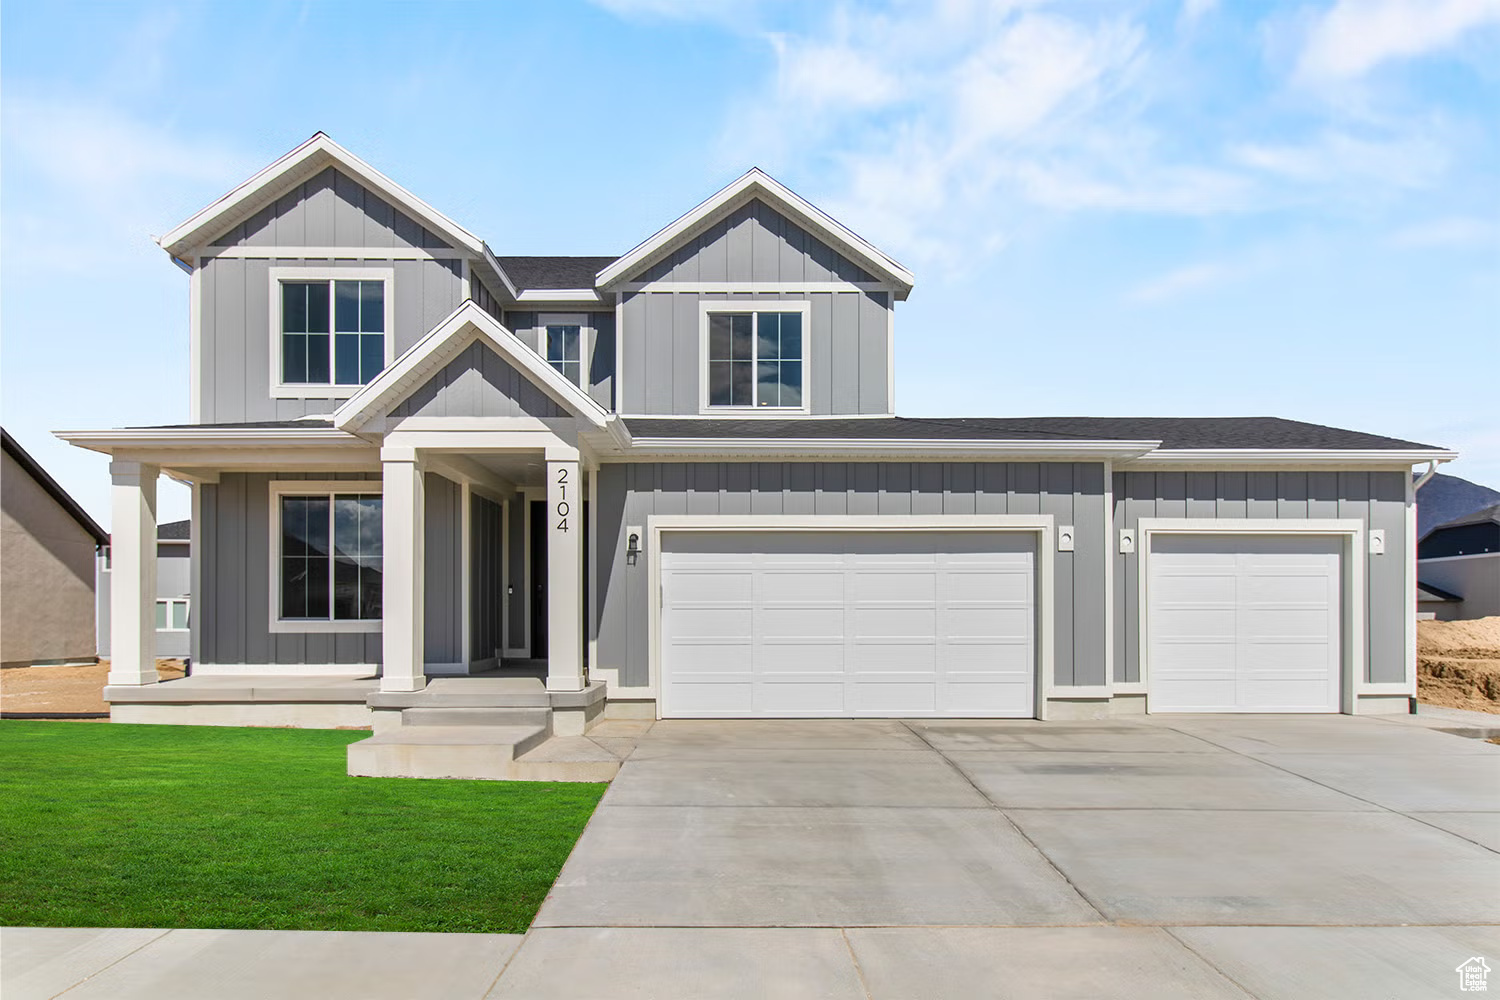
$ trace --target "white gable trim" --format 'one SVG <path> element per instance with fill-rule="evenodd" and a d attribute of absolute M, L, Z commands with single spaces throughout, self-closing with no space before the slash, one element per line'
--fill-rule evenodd
<path fill-rule="evenodd" d="M 197 248 L 253 215 L 292 185 L 309 179 L 329 166 L 335 166 L 377 193 L 450 244 L 481 258 L 488 252 L 482 240 L 335 142 L 324 133 L 318 133 L 188 219 L 157 240 L 158 245 L 176 257 Z"/>
<path fill-rule="evenodd" d="M 518 369 L 557 404 L 595 428 L 604 429 L 613 416 L 578 387 L 566 379 L 512 333 L 469 299 L 435 327 L 380 374 L 337 408 L 332 417 L 335 428 L 354 434 L 371 420 L 384 414 L 478 340 Z"/>
<path fill-rule="evenodd" d="M 911 272 L 834 219 L 757 168 L 752 169 L 600 271 L 595 281 L 602 289 L 625 280 L 668 250 L 701 231 L 722 215 L 757 197 L 764 199 L 839 250 L 896 287 L 897 298 L 905 300 L 915 282 Z"/>

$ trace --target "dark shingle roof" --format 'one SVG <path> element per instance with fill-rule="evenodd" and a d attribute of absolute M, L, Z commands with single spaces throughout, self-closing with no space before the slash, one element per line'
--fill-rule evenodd
<path fill-rule="evenodd" d="M 1428 584 L 1424 583 L 1418 580 L 1418 601 L 1439 601 L 1446 602 L 1461 601 L 1462 597 Z"/>
<path fill-rule="evenodd" d="M 8 432 L 0 427 L 0 443 L 23 470 L 99 544 L 108 544 L 108 534 Z"/>
<path fill-rule="evenodd" d="M 594 289 L 596 274 L 615 260 L 616 256 L 508 256 L 496 258 L 518 290 L 539 289 Z"/>
<path fill-rule="evenodd" d="M 163 523 L 158 525 L 157 533 L 158 539 L 173 540 L 190 540 L 191 526 L 191 520 L 180 520 L 176 521 Z"/>
<path fill-rule="evenodd" d="M 1432 530 L 1435 532 L 1445 529 L 1475 524 L 1500 523 L 1500 502 L 1461 517 L 1459 517 L 1439 525 Z"/>
<path fill-rule="evenodd" d="M 1437 474 L 1427 481 L 1417 492 L 1418 538 L 1423 537 L 1436 528 L 1499 502 L 1500 492 L 1453 475 Z"/>
<path fill-rule="evenodd" d="M 755 418 L 710 420 L 662 418 L 634 418 L 626 421 L 632 435 L 641 438 L 729 438 L 955 440 L 1160 440 L 1162 449 L 1271 449 L 1386 450 L 1427 449 L 1431 446 L 1360 432 L 1272 417 L 1220 418 L 1107 418 L 1085 417 L 1032 418 L 891 418 L 777 419 Z"/>

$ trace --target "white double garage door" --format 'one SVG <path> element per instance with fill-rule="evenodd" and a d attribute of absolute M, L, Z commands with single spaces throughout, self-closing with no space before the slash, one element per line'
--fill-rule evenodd
<path fill-rule="evenodd" d="M 678 531 L 661 535 L 659 647 L 662 712 L 666 717 L 1034 717 L 1037 713 L 1037 533 L 1028 531 L 886 531 Z M 1340 664 L 1340 542 L 1332 537 L 1162 535 L 1151 543 L 1144 625 L 1150 712 L 1338 712 Z"/>

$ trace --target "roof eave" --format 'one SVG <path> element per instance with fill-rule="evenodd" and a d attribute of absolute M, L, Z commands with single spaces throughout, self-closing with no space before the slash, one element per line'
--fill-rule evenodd
<path fill-rule="evenodd" d="M 1219 466 L 1244 468 L 1294 466 L 1342 467 L 1365 466 L 1410 466 L 1427 462 L 1445 463 L 1458 458 L 1458 452 L 1438 449 L 1393 448 L 1389 449 L 1159 449 L 1142 456 L 1136 464 L 1160 467 Z"/>

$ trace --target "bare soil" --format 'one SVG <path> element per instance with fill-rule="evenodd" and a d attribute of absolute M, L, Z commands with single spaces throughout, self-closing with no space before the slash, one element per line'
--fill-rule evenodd
<path fill-rule="evenodd" d="M 1418 688 L 1420 701 L 1439 706 L 1500 714 L 1500 616 L 1479 619 L 1447 622 L 1428 620 L 1418 622 Z"/>
<path fill-rule="evenodd" d="M 18 712 L 96 713 L 109 711 L 101 695 L 109 670 L 109 660 L 93 664 L 21 667 L 0 670 L 0 710 L 7 713 Z M 185 676 L 184 662 L 177 659 L 161 659 L 156 662 L 160 680 L 170 680 Z"/>

